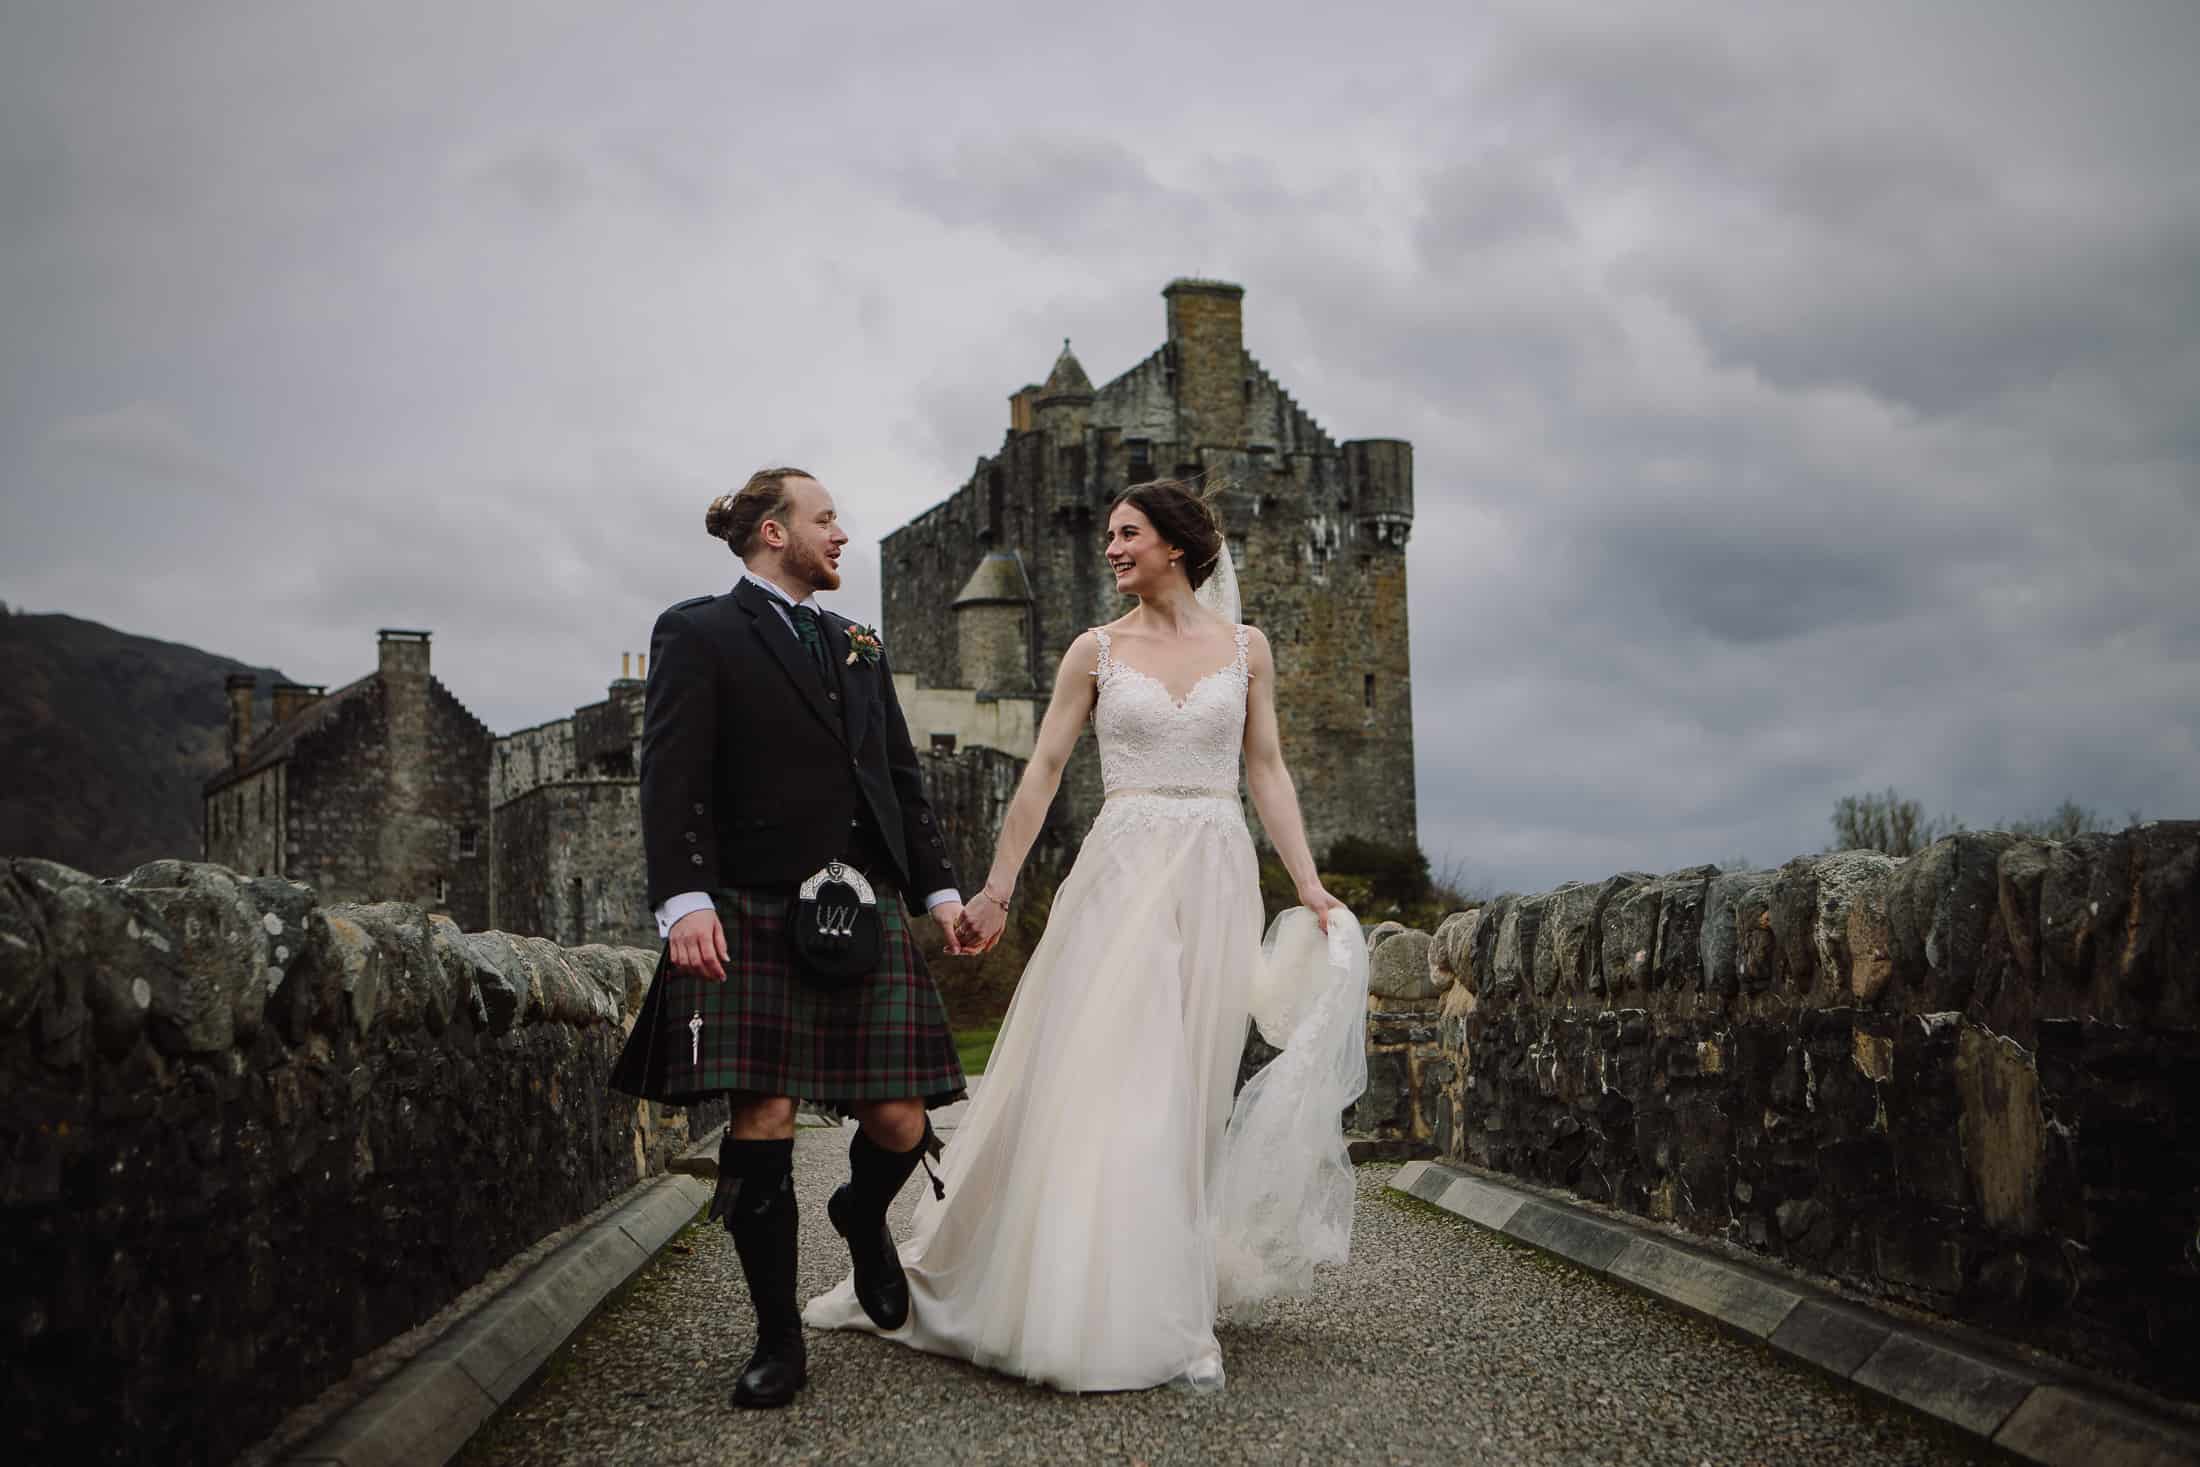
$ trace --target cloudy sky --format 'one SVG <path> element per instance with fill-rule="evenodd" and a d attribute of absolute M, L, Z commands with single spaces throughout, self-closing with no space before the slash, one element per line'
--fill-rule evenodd
<path fill-rule="evenodd" d="M 858 537 L 843 609 L 876 614 L 876 538 L 948 493 L 1002 437 L 1008 392 L 1044 373 L 1065 334 L 1101 380 L 1159 344 L 1164 282 L 1191 273 L 1245 284 L 1248 344 L 1335 436 L 1413 439 L 1420 505 L 1410 556 L 1423 844 L 1474 882 L 1522 886 L 1745 856 L 1765 865 L 1822 845 L 1837 796 L 1889 784 L 1975 825 L 2077 799 L 2106 813 L 2200 816 L 2200 244 L 2200 6 L 2128 3 L 1570 4 L 996 6 L 470 3 L 71 4 L 0 4 L 0 594 L 335 683 L 369 669 L 378 625 L 434 628 L 439 675 L 499 732 L 598 697 L 663 603 L 725 584 L 729 560 L 698 528 L 702 505 L 766 460 L 816 467 Z"/>

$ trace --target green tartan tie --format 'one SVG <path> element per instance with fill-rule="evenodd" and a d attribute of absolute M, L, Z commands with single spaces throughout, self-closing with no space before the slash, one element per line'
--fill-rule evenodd
<path fill-rule="evenodd" d="M 829 655 L 820 629 L 818 613 L 813 607 L 797 603 L 790 609 L 796 635 L 810 655 L 822 682 L 829 690 L 835 681 L 831 673 Z"/>

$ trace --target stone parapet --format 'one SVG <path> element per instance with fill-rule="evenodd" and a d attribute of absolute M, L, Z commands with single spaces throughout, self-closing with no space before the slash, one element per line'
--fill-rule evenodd
<path fill-rule="evenodd" d="M 10 1262 L 4 1281 L 9 1434 L 37 1460 L 227 1461 L 381 1343 L 422 1321 L 520 1250 L 666 1165 L 688 1139 L 688 1117 L 614 1095 L 604 1082 L 653 972 L 654 953 L 474 932 L 405 904 L 322 906 L 309 886 L 169 860 L 106 883 L 49 862 L 19 859 L 0 863 L 0 1203 Z"/>
<path fill-rule="evenodd" d="M 1776 871 L 1636 873 L 1498 900 L 1449 918 L 1427 944 L 1428 979 L 1407 1002 L 1436 1008 L 1439 1040 L 1414 1066 L 1411 1125 L 1448 1156 L 1716 1237 L 1869 1294 L 1913 1304 L 2186 1398 L 2200 1397 L 2200 866 L 2200 822 L 2157 822 L 2062 843 L 1977 832 L 1955 835 L 1904 861 L 1862 851 L 1797 859 Z M 1378 991 L 1375 1030 L 1394 1021 Z M 1371 1064 L 1388 1045 L 1371 1029 Z"/>

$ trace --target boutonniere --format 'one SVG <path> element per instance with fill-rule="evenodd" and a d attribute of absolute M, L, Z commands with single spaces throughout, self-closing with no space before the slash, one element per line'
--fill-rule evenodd
<path fill-rule="evenodd" d="M 883 644 L 879 634 L 875 628 L 852 623 L 848 630 L 850 650 L 846 659 L 847 665 L 854 665 L 860 660 L 867 664 L 876 663 L 882 654 Z"/>

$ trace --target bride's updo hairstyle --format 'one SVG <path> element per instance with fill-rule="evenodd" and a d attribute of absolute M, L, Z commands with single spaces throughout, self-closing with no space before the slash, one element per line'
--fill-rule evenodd
<path fill-rule="evenodd" d="M 1183 552 L 1183 563 L 1191 588 L 1196 591 L 1213 573 L 1224 545 L 1220 521 L 1208 497 L 1183 480 L 1155 480 L 1128 487 L 1111 506 L 1111 511 L 1126 504 L 1141 511 L 1164 541 Z"/>
<path fill-rule="evenodd" d="M 706 531 L 714 538 L 725 540 L 735 555 L 744 559 L 756 548 L 762 522 L 773 518 L 785 525 L 791 501 L 785 483 L 792 478 L 815 478 L 805 470 L 786 466 L 762 469 L 754 473 L 739 492 L 714 498 L 706 512 Z"/>

